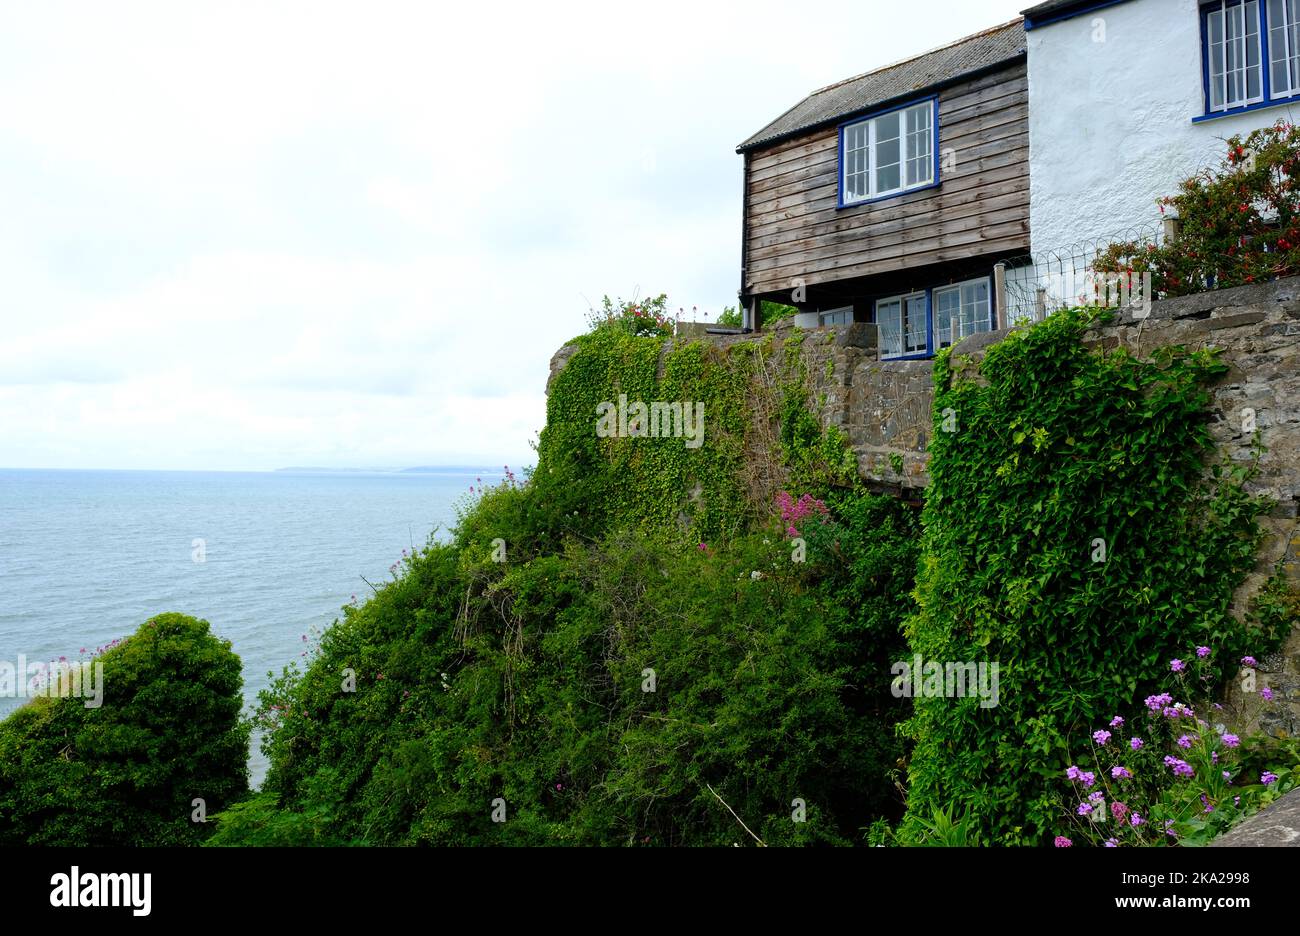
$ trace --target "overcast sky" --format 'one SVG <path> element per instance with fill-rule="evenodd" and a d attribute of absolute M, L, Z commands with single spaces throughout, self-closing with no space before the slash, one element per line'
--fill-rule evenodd
<path fill-rule="evenodd" d="M 61 2 L 0 0 L 0 467 L 236 469 L 530 463 L 529 443 L 544 423 L 544 384 L 551 352 L 585 327 L 586 310 L 599 296 L 668 293 L 672 306 L 716 313 L 736 301 L 742 164 L 734 146 L 814 89 L 1013 19 L 1026 0 L 917 0 L 905 7 L 885 2 L 485 3 Z"/>

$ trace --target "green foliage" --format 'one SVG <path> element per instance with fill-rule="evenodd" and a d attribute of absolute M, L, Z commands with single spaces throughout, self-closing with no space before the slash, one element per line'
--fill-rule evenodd
<path fill-rule="evenodd" d="M 0 723 L 0 844 L 81 845 L 193 845 L 205 838 L 213 826 L 192 821 L 193 799 L 202 798 L 210 815 L 247 793 L 248 724 L 240 720 L 241 663 L 228 644 L 209 633 L 209 623 L 169 612 L 145 622 L 135 634 L 104 652 L 96 661 L 103 664 L 103 699 L 100 707 L 88 708 L 81 697 L 37 697 Z"/>
<path fill-rule="evenodd" d="M 946 352 L 935 362 L 935 413 L 954 410 L 959 430 L 945 433 L 936 418 L 924 519 L 924 546 L 916 593 L 919 611 L 906 625 L 912 651 L 927 660 L 999 662 L 1001 705 L 980 709 L 977 699 L 921 698 L 906 731 L 917 743 L 910 767 L 909 828 L 938 808 L 966 809 L 992 843 L 1044 843 L 1060 810 L 1059 777 L 1095 725 L 1153 691 L 1162 666 L 1190 644 L 1213 646 L 1225 662 L 1258 649 L 1274 637 L 1228 613 L 1231 594 L 1253 565 L 1264 501 L 1244 492 L 1245 468 L 1215 466 L 1207 476 L 1203 465 L 1212 448 L 1207 428 L 1208 383 L 1226 370 L 1211 351 L 1163 350 L 1149 363 L 1122 352 L 1089 352 L 1078 341 L 1097 313 L 1069 309 L 990 348 L 978 369 Z"/>
<path fill-rule="evenodd" d="M 916 522 L 907 508 L 887 498 L 846 496 L 810 537 L 808 563 L 796 563 L 782 537 L 757 533 L 686 553 L 632 532 L 587 545 L 572 540 L 559 552 L 495 564 L 477 543 L 431 545 L 361 607 L 347 607 L 303 672 L 288 669 L 264 695 L 260 710 L 271 767 L 263 796 L 224 814 L 214 844 L 301 844 L 331 840 L 373 844 L 755 844 L 731 811 L 765 844 L 852 843 L 872 817 L 897 815 L 889 778 L 903 750 L 892 726 L 903 714 L 881 675 L 901 645 L 899 622 L 909 609 Z M 492 822 L 493 801 L 504 800 L 506 822 Z M 356 692 L 343 691 L 348 669 L 356 673 Z M 804 822 L 792 821 L 801 799 Z"/>
<path fill-rule="evenodd" d="M 729 328 L 741 328 L 743 325 L 743 317 L 740 309 L 733 306 L 727 306 L 719 315 L 717 321 L 717 325 Z"/>
<path fill-rule="evenodd" d="M 610 529 L 631 530 L 690 546 L 738 534 L 750 518 L 739 483 L 746 426 L 746 373 L 713 346 L 700 342 L 677 344 L 602 329 L 579 340 L 579 348 L 549 387 L 546 427 L 541 431 L 532 488 L 525 495 L 539 517 L 527 527 L 538 531 L 539 546 L 555 551 L 566 533 L 594 540 Z M 689 446 L 685 437 L 600 437 L 596 431 L 600 405 L 670 402 L 703 405 L 703 438 L 698 447 Z M 482 529 L 476 524 L 476 537 L 490 533 L 515 543 L 521 531 L 511 528 Z"/>
<path fill-rule="evenodd" d="M 1161 199 L 1161 212 L 1172 206 L 1181 222 L 1179 239 L 1159 247 L 1131 242 L 1111 245 L 1093 266 L 1099 273 L 1153 273 L 1153 288 L 1158 296 L 1179 296 L 1209 289 L 1236 286 L 1300 273 L 1300 128 L 1281 120 L 1273 126 L 1255 130 L 1244 138 L 1235 135 L 1227 141 L 1227 153 L 1218 168 L 1206 170 L 1184 181 L 1178 194 Z"/>
<path fill-rule="evenodd" d="M 613 300 L 607 295 L 603 297 L 600 309 L 591 309 L 588 315 L 589 332 L 612 331 L 627 335 L 649 337 L 670 337 L 673 333 L 673 323 L 668 314 L 666 293 L 643 300 Z"/>
<path fill-rule="evenodd" d="M 793 316 L 799 311 L 796 307 L 779 303 L 763 300 L 761 304 L 762 323 L 766 327 Z M 717 320 L 717 324 L 724 327 L 739 328 L 743 327 L 743 317 L 740 309 L 731 306 L 724 308 Z"/>

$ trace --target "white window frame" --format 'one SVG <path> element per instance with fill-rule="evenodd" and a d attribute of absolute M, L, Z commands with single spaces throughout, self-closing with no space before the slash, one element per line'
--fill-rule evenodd
<path fill-rule="evenodd" d="M 881 360 L 901 358 L 928 354 L 929 304 L 926 292 L 923 290 L 877 299 L 874 306 L 879 346 L 879 356 Z M 899 308 L 898 329 L 899 339 L 898 350 L 886 349 L 884 342 L 884 331 L 881 327 L 880 306 L 898 302 Z M 920 299 L 922 303 L 921 322 L 921 331 L 922 343 L 919 348 L 913 348 L 909 345 L 907 323 L 907 305 L 909 300 Z"/>
<path fill-rule="evenodd" d="M 1270 98 L 1274 100 L 1290 98 L 1300 93 L 1300 0 L 1267 0 L 1265 7 L 1265 22 L 1269 54 L 1268 71 L 1270 82 Z M 1273 65 L 1286 62 L 1287 85 L 1283 87 L 1276 83 Z M 1281 12 L 1281 23 L 1275 22 L 1276 12 Z"/>
<path fill-rule="evenodd" d="M 1207 87 L 1207 113 L 1219 113 L 1234 110 L 1263 102 L 1266 70 L 1271 68 L 1271 61 L 1266 61 L 1264 37 L 1270 26 L 1260 12 L 1268 7 L 1266 0 L 1219 0 L 1214 4 L 1200 6 L 1205 32 L 1202 43 L 1204 59 L 1203 65 Z M 1259 94 L 1251 96 L 1248 91 L 1250 66 L 1243 63 L 1248 59 L 1249 27 L 1252 20 L 1256 30 L 1255 39 Z M 1228 19 L 1230 15 L 1240 17 L 1242 34 L 1233 40 L 1234 52 L 1242 64 L 1235 68 L 1229 69 Z M 1222 53 L 1223 71 L 1216 77 L 1214 73 L 1214 54 L 1216 46 L 1211 39 L 1211 20 L 1218 16 L 1221 41 L 1217 46 Z M 1240 73 L 1242 84 L 1238 98 L 1228 99 L 1228 75 Z M 1215 104 L 1216 90 L 1219 97 L 1219 104 Z M 1249 11 L 1254 6 L 1253 17 Z"/>
<path fill-rule="evenodd" d="M 995 298 L 990 277 L 984 276 L 931 289 L 934 343 L 936 350 L 953 345 L 970 335 L 992 330 Z M 962 326 L 964 319 L 963 313 L 967 306 L 963 299 L 962 292 L 964 287 L 984 285 L 986 290 L 986 314 L 981 318 L 974 319 L 972 331 L 966 332 Z M 958 296 L 956 326 L 956 334 L 950 323 L 948 338 L 944 339 L 939 320 L 939 298 L 941 294 L 955 292 Z"/>
<path fill-rule="evenodd" d="M 819 324 L 824 327 L 829 325 L 844 324 L 851 324 L 853 320 L 853 305 L 823 310 L 819 310 Z"/>
<path fill-rule="evenodd" d="M 935 185 L 938 180 L 937 157 L 937 97 L 928 99 L 845 124 L 841 128 L 840 159 L 840 200 L 842 206 L 855 205 Z M 888 189 L 878 189 L 877 130 L 880 121 L 895 114 L 899 117 L 899 186 Z M 907 128 L 908 114 L 914 111 L 927 111 L 929 122 L 926 130 L 928 153 L 912 152 L 911 134 Z M 850 197 L 850 153 L 865 153 L 865 166 L 852 175 L 865 175 L 868 184 L 865 193 Z M 908 162 L 925 156 L 926 176 L 911 184 L 906 183 Z M 867 133 L 866 146 L 850 148 L 851 131 L 863 126 Z"/>

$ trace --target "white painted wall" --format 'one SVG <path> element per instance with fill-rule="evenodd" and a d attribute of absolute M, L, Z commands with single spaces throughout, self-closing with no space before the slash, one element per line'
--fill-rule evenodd
<path fill-rule="evenodd" d="M 1178 183 L 1200 169 L 1217 163 L 1223 154 L 1223 139 L 1300 114 L 1300 105 L 1277 106 L 1196 124 L 1191 119 L 1204 113 L 1198 6 L 1196 0 L 1132 0 L 1027 32 L 1031 169 L 1031 239 L 1034 255 L 1122 231 L 1127 227 L 1159 223 L 1158 197 L 1176 193 Z"/>

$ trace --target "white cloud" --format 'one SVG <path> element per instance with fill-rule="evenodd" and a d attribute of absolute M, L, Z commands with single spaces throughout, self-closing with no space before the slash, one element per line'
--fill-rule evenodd
<path fill-rule="evenodd" d="M 521 461 L 544 417 L 543 390 L 551 351 L 583 328 L 587 298 L 667 291 L 674 305 L 716 312 L 736 299 L 741 165 L 733 146 L 814 88 L 1012 17 L 1016 3 L 929 2 L 921 18 L 884 17 L 876 5 L 812 1 L 793 8 L 786 3 L 613 5 L 608 3 L 439 5 L 420 3 L 8 3 L 0 48 L 0 466 L 26 467 L 268 468 L 291 464 L 380 465 Z"/>

